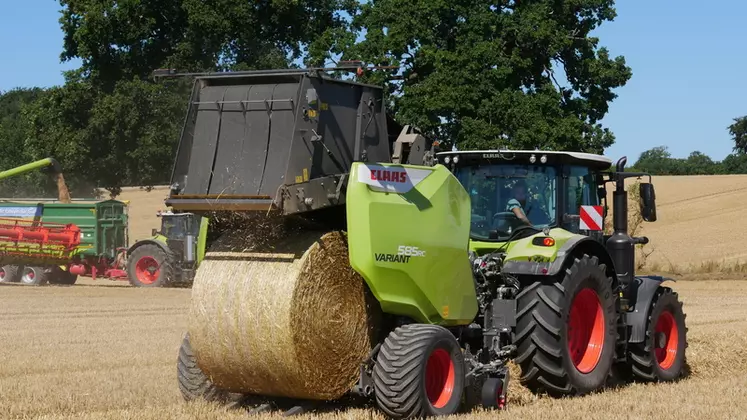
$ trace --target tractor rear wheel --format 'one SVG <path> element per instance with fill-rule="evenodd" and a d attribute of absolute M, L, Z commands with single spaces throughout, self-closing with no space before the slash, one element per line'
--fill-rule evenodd
<path fill-rule="evenodd" d="M 659 287 L 649 308 L 645 342 L 637 344 L 631 344 L 629 348 L 630 367 L 634 378 L 644 381 L 674 381 L 683 375 L 686 362 L 685 351 L 687 346 L 685 318 L 677 293 L 666 287 Z"/>
<path fill-rule="evenodd" d="M 516 360 L 522 371 L 520 382 L 534 392 L 546 392 L 553 396 L 584 394 L 602 388 L 611 377 L 617 337 L 617 297 L 612 288 L 612 279 L 607 276 L 605 264 L 599 264 L 599 259 L 585 254 L 580 258 L 575 258 L 572 264 L 555 280 L 539 280 L 525 287 L 518 295 L 516 338 L 518 352 Z"/>
<path fill-rule="evenodd" d="M 127 273 L 130 284 L 136 287 L 165 287 L 172 276 L 172 264 L 168 254 L 162 247 L 154 244 L 145 244 L 138 247 L 128 256 Z"/>
<path fill-rule="evenodd" d="M 189 339 L 188 332 L 184 337 L 179 351 L 177 363 L 177 375 L 179 387 L 182 395 L 185 401 L 193 401 L 199 399 L 203 399 L 210 402 L 216 402 L 227 405 L 230 409 L 237 407 L 242 403 L 243 395 L 226 391 L 215 386 L 197 364 Z"/>
<path fill-rule="evenodd" d="M 456 414 L 461 407 L 465 381 L 466 369 L 461 348 L 452 333 L 444 327 L 425 324 L 408 324 L 396 329 L 389 334 L 378 353 L 373 373 L 377 406 L 388 416 L 394 418 L 407 418 Z"/>
<path fill-rule="evenodd" d="M 15 265 L 6 265 L 1 267 L 0 268 L 0 283 L 11 283 L 19 281 L 19 266 Z"/>

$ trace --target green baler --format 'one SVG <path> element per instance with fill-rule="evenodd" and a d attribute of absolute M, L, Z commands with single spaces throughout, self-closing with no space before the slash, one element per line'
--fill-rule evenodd
<path fill-rule="evenodd" d="M 128 221 L 125 202 L 115 200 L 62 203 L 44 203 L 0 202 L 0 282 L 21 282 L 27 284 L 73 284 L 79 275 L 101 276 L 109 278 L 127 278 L 123 266 L 128 243 L 127 232 Z"/>

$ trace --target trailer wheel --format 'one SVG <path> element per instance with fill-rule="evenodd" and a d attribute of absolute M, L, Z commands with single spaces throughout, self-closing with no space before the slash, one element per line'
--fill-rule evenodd
<path fill-rule="evenodd" d="M 21 283 L 28 285 L 45 285 L 48 281 L 48 273 L 46 273 L 44 267 L 34 266 L 28 266 L 23 268 L 20 280 Z"/>
<path fill-rule="evenodd" d="M 554 280 L 537 281 L 525 287 L 518 295 L 516 339 L 518 353 L 516 359 L 522 371 L 521 383 L 536 393 L 546 392 L 552 396 L 558 396 L 588 393 L 601 388 L 611 380 L 617 336 L 617 297 L 612 288 L 612 279 L 607 276 L 605 264 L 599 264 L 599 259 L 585 254 L 580 258 L 574 258 L 573 264 Z"/>
<path fill-rule="evenodd" d="M 127 273 L 130 284 L 136 287 L 162 287 L 166 285 L 172 273 L 172 265 L 167 253 L 162 247 L 154 244 L 145 244 L 138 247 L 128 256 Z"/>
<path fill-rule="evenodd" d="M 659 287 L 650 306 L 647 324 L 646 337 L 643 343 L 630 344 L 629 354 L 633 376 L 639 380 L 655 382 L 674 381 L 683 375 L 686 362 L 685 352 L 687 345 L 685 318 L 677 293 L 666 287 Z"/>
<path fill-rule="evenodd" d="M 52 271 L 52 273 L 49 273 L 48 280 L 49 284 L 64 285 L 74 285 L 77 281 L 78 276 L 70 273 L 69 271 L 63 270 L 56 266 Z"/>
<path fill-rule="evenodd" d="M 177 377 L 180 390 L 185 401 L 191 401 L 202 399 L 211 402 L 218 402 L 232 408 L 240 406 L 243 398 L 242 394 L 228 392 L 215 386 L 200 368 L 197 364 L 189 339 L 188 332 L 184 337 L 179 352 L 177 362 Z"/>
<path fill-rule="evenodd" d="M 15 265 L 6 265 L 1 267 L 0 268 L 0 283 L 12 283 L 20 281 L 19 274 L 19 266 Z"/>
<path fill-rule="evenodd" d="M 387 415 L 394 418 L 406 418 L 455 414 L 461 407 L 466 373 L 462 351 L 453 334 L 441 326 L 422 324 L 408 324 L 393 330 L 385 340 L 377 356 L 373 371 L 373 376 L 377 405 Z"/>

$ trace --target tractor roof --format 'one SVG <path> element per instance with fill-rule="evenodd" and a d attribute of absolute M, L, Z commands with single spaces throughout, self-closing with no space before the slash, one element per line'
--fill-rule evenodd
<path fill-rule="evenodd" d="M 529 159 L 533 154 L 538 161 L 544 155 L 547 157 L 548 163 L 571 164 L 589 167 L 599 170 L 604 170 L 610 168 L 613 162 L 610 158 L 602 155 L 578 152 L 566 151 L 524 150 L 496 149 L 490 150 L 445 151 L 435 154 L 441 161 L 444 157 L 455 155 L 476 158 L 480 160 L 504 160 L 508 163 L 518 163 L 516 159 L 522 163 L 530 163 Z"/>

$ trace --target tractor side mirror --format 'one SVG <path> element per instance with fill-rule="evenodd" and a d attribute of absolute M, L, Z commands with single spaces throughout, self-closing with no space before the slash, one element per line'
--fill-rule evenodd
<path fill-rule="evenodd" d="M 653 184 L 649 183 L 641 183 L 640 186 L 641 214 L 644 220 L 648 222 L 655 222 L 657 219 L 656 213 L 655 196 L 655 192 Z"/>
<path fill-rule="evenodd" d="M 153 228 L 151 232 L 151 234 L 154 238 L 158 233 L 158 230 L 155 228 Z"/>

